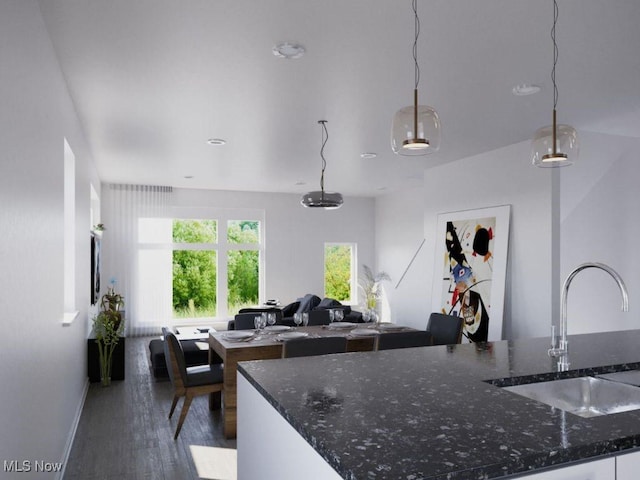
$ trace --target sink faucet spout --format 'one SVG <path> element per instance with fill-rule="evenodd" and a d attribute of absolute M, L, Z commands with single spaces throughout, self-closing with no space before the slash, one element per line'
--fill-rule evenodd
<path fill-rule="evenodd" d="M 551 349 L 548 353 L 552 356 L 561 357 L 560 362 L 566 371 L 569 364 L 567 356 L 568 352 L 567 329 L 567 300 L 569 288 L 574 277 L 580 272 L 588 268 L 598 268 L 608 273 L 615 281 L 622 295 L 622 311 L 628 311 L 628 292 L 624 282 L 619 274 L 613 269 L 607 265 L 600 263 L 589 262 L 578 266 L 570 273 L 564 282 L 562 289 L 561 296 L 560 334 L 561 336 L 559 346 Z"/>

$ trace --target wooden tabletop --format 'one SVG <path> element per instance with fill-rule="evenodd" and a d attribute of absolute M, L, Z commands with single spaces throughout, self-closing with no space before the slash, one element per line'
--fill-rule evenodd
<path fill-rule="evenodd" d="M 374 342 L 377 335 L 385 333 L 387 331 L 377 329 L 375 324 L 354 324 L 354 327 L 344 328 L 335 328 L 331 326 L 320 326 L 292 327 L 289 332 L 294 331 L 307 333 L 310 338 L 334 336 L 348 337 L 348 351 L 364 351 L 371 350 Z M 268 329 L 259 333 L 254 330 L 239 330 L 245 332 L 253 332 L 254 336 L 246 340 L 231 340 L 226 338 L 227 332 L 215 332 L 211 333 L 212 344 L 217 343 L 221 349 L 230 350 L 253 348 L 277 345 L 282 346 L 282 341 L 277 334 L 284 332 L 269 332 Z M 356 335 L 351 332 L 355 329 L 359 331 L 366 329 L 371 331 L 371 335 L 367 336 Z M 414 330 L 409 327 L 401 327 L 401 329 L 392 331 L 401 331 Z"/>

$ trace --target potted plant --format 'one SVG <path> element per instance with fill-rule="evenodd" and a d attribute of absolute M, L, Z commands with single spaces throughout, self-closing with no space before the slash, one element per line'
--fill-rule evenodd
<path fill-rule="evenodd" d="M 100 305 L 101 310 L 94 318 L 93 325 L 96 341 L 98 346 L 101 380 L 103 386 L 110 386 L 113 353 L 119 341 L 119 338 L 124 330 L 124 323 L 120 309 L 125 304 L 122 296 L 114 291 L 114 287 L 109 287 L 108 291 L 102 296 Z"/>
<path fill-rule="evenodd" d="M 375 274 L 369 266 L 363 264 L 363 270 L 364 274 L 360 281 L 360 288 L 362 289 L 365 299 L 365 312 L 372 321 L 378 321 L 378 315 L 376 311 L 377 303 L 382 293 L 380 286 L 381 281 L 391 281 L 390 277 L 386 272 L 382 271 Z"/>

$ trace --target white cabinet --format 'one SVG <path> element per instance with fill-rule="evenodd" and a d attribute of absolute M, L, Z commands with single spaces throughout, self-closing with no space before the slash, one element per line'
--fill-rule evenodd
<path fill-rule="evenodd" d="M 311 446 L 273 407 L 249 382 L 242 374 L 238 373 L 237 378 L 238 405 L 237 418 L 237 464 L 238 480 L 272 479 L 283 480 L 341 480 L 342 478 Z"/>
<path fill-rule="evenodd" d="M 598 460 L 542 472 L 521 477 L 524 480 L 616 480 L 616 458 L 605 458 L 607 459 Z M 617 480 L 621 480 L 619 476 Z"/>
<path fill-rule="evenodd" d="M 640 476 L 640 452 L 635 452 L 633 453 L 623 454 L 616 457 L 616 474 L 617 472 L 616 480 L 637 480 Z"/>
<path fill-rule="evenodd" d="M 519 477 L 523 480 L 638 480 L 640 477 L 640 450 L 632 453 L 622 454 L 615 457 L 608 458 L 543 472 Z"/>

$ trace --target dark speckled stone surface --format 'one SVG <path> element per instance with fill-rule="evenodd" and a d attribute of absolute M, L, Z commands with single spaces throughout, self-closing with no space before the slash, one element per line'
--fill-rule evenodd
<path fill-rule="evenodd" d="M 568 372 L 557 372 L 554 361 L 547 355 L 549 338 L 494 342 L 483 345 L 459 345 L 451 347 L 430 347 L 240 363 L 239 370 L 344 479 L 407 479 L 489 479 L 520 474 L 635 448 L 640 445 L 640 410 L 587 419 L 567 413 L 503 390 L 499 386 L 640 368 L 640 330 L 572 336 L 569 340 L 571 366 Z"/>

